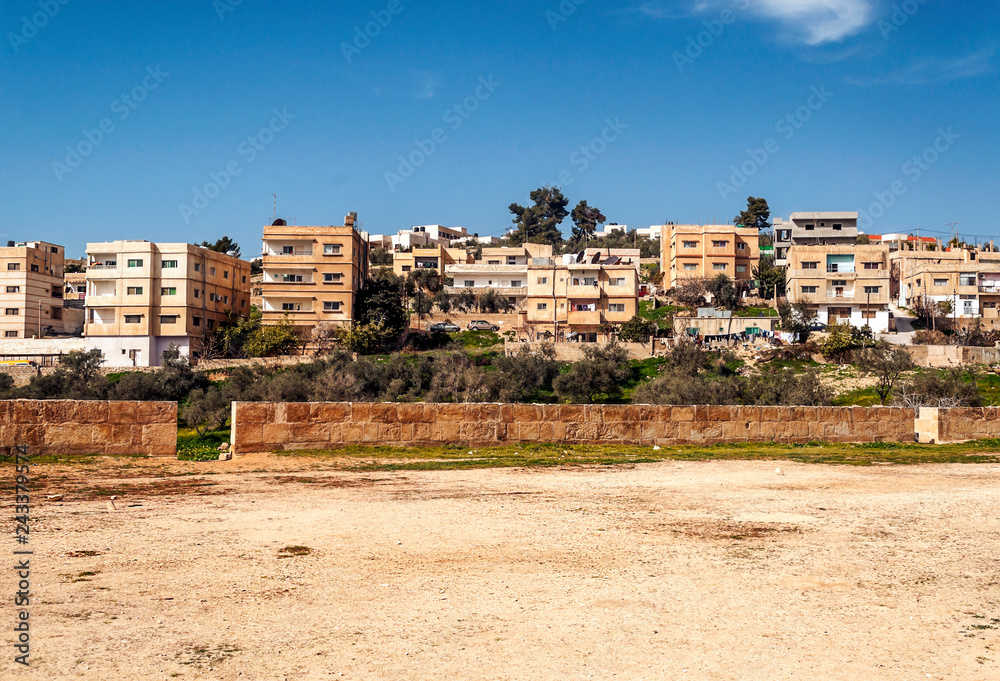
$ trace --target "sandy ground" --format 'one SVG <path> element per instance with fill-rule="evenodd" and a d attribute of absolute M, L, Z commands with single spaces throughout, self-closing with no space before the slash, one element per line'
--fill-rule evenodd
<path fill-rule="evenodd" d="M 877 679 L 999 679 L 1000 667 L 1000 467 L 975 465 L 853 468 L 785 464 L 736 462 L 664 463 L 626 468 L 355 473 L 324 470 L 315 461 L 260 456 L 227 463 L 186 464 L 210 475 L 170 479 L 187 486 L 184 494 L 162 494 L 157 480 L 95 481 L 96 471 L 69 471 L 61 481 L 50 476 L 46 495 L 65 487 L 65 500 L 37 505 L 32 536 L 32 668 L 14 666 L 6 644 L 3 679 Z M 117 487 L 126 492 L 112 513 L 101 494 Z M 3 621 L 9 642 L 13 607 L 3 596 Z M 308 556 L 280 557 L 285 546 L 308 546 Z"/>

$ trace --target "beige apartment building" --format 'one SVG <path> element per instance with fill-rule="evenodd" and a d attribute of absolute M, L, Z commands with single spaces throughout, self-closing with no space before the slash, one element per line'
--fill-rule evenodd
<path fill-rule="evenodd" d="M 609 339 L 606 329 L 608 324 L 619 325 L 630 320 L 638 311 L 638 276 L 634 265 L 607 262 L 598 255 L 584 258 L 568 255 L 545 264 L 536 260 L 528 267 L 527 292 L 521 316 L 521 326 L 531 341 L 547 339 L 574 342 L 595 342 Z"/>
<path fill-rule="evenodd" d="M 368 236 L 356 229 L 356 213 L 346 216 L 344 226 L 287 226 L 281 219 L 263 229 L 263 278 L 261 284 L 261 301 L 264 324 L 274 324 L 287 317 L 305 338 L 318 323 L 348 324 L 354 320 L 357 294 L 366 284 L 368 278 L 369 258 Z"/>
<path fill-rule="evenodd" d="M 63 302 L 64 288 L 63 282 L 64 250 L 62 246 L 40 241 L 16 243 L 12 241 L 0 249 L 0 338 L 39 338 L 51 333 L 65 333 Z"/>
<path fill-rule="evenodd" d="M 759 231 L 755 228 L 739 227 L 732 225 L 669 225 L 663 226 L 662 239 L 662 257 L 661 268 L 664 273 L 664 285 L 674 289 L 680 280 L 687 278 L 711 278 L 723 274 L 736 281 L 748 281 L 753 279 L 752 270 L 759 262 Z"/>
<path fill-rule="evenodd" d="M 554 248 L 550 245 L 534 244 L 525 244 L 520 246 L 512 247 L 483 248 L 481 256 L 477 261 L 470 257 L 467 262 L 456 262 L 445 266 L 445 277 L 453 283 L 444 289 L 447 294 L 454 295 L 470 291 L 477 295 L 492 290 L 506 297 L 510 303 L 521 309 L 528 292 L 528 269 L 536 259 L 545 263 L 551 262 Z"/>
<path fill-rule="evenodd" d="M 880 334 L 889 331 L 890 269 L 887 248 L 880 246 L 829 245 L 825 246 L 792 246 L 787 253 L 786 288 L 789 301 L 793 303 L 806 302 L 814 312 L 816 321 L 824 325 L 849 324 L 858 328 L 867 327 Z"/>
<path fill-rule="evenodd" d="M 86 273 L 86 325 L 87 347 L 102 350 L 107 367 L 160 366 L 163 352 L 175 344 L 185 356 L 196 356 L 202 350 L 204 339 L 215 331 L 230 313 L 247 316 L 250 311 L 250 265 L 247 261 L 189 244 L 154 243 L 146 241 L 117 241 L 87 244 L 88 267 Z"/>
<path fill-rule="evenodd" d="M 948 316 L 957 319 L 980 319 L 989 320 L 992 327 L 1000 315 L 1000 253 L 959 248 L 936 251 L 899 251 L 890 255 L 894 275 L 898 278 L 898 306 L 903 307 L 916 307 L 924 303 L 945 304 L 952 310 Z"/>
<path fill-rule="evenodd" d="M 433 245 L 414 247 L 409 252 L 393 252 L 393 270 L 396 275 L 405 277 L 412 271 L 424 269 L 435 269 L 443 284 L 446 266 L 458 263 L 470 263 L 474 261 L 473 257 L 463 248 L 450 248 L 443 246 Z"/>

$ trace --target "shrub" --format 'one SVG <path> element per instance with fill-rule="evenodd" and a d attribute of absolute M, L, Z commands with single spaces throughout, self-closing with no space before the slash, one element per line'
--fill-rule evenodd
<path fill-rule="evenodd" d="M 618 344 L 610 344 L 605 346 L 588 346 L 584 348 L 584 359 L 573 364 L 568 373 L 558 376 L 553 383 L 554 390 L 561 398 L 592 403 L 597 395 L 604 394 L 610 401 L 622 395 L 622 383 L 630 376 L 631 370 L 627 351 Z"/>

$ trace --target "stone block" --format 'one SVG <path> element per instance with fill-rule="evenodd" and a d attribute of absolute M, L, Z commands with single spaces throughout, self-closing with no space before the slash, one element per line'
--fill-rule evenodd
<path fill-rule="evenodd" d="M 561 405 L 561 421 L 568 423 L 580 423 L 586 420 L 585 417 L 585 410 L 583 405 Z"/>
<path fill-rule="evenodd" d="M 372 405 L 369 403 L 351 403 L 351 422 L 354 424 L 360 424 L 370 422 L 371 409 Z"/>
<path fill-rule="evenodd" d="M 329 425 L 324 423 L 296 423 L 294 424 L 289 424 L 288 431 L 289 440 L 283 444 L 292 443 L 304 443 L 308 442 L 313 443 L 318 442 L 329 443 L 330 436 L 329 431 Z"/>
<path fill-rule="evenodd" d="M 308 403 L 286 403 L 284 406 L 284 417 L 279 416 L 279 421 L 291 424 L 304 424 L 310 422 L 311 411 L 312 405 Z"/>
<path fill-rule="evenodd" d="M 370 416 L 370 422 L 384 424 L 397 423 L 397 405 L 394 403 L 377 403 L 371 405 Z"/>
<path fill-rule="evenodd" d="M 434 442 L 445 443 L 460 443 L 461 433 L 461 423 L 454 421 L 437 423 L 435 428 L 432 431 L 432 437 Z"/>
<path fill-rule="evenodd" d="M 43 402 L 31 400 L 19 400 L 12 402 L 11 415 L 11 421 L 16 424 L 24 425 L 41 423 L 43 413 Z"/>
<path fill-rule="evenodd" d="M 378 436 L 378 443 L 386 445 L 395 445 L 402 444 L 401 435 L 401 426 L 397 423 L 373 423 Z"/>
<path fill-rule="evenodd" d="M 367 424 L 361 424 L 354 422 L 342 424 L 342 442 L 346 445 L 354 445 L 362 443 L 365 428 Z"/>
<path fill-rule="evenodd" d="M 425 419 L 424 411 L 426 406 L 420 403 L 404 403 L 397 405 L 397 420 L 401 423 L 405 424 L 422 423 Z"/>
<path fill-rule="evenodd" d="M 56 447 L 77 444 L 90 445 L 91 441 L 89 436 L 90 432 L 85 432 L 79 427 L 74 425 L 58 424 L 44 426 L 43 433 L 43 441 L 46 446 L 52 446 Z"/>
<path fill-rule="evenodd" d="M 170 424 L 149 424 L 141 427 L 141 443 L 144 448 L 157 447 L 168 447 L 173 445 L 176 450 L 176 441 L 177 435 L 176 428 Z"/>
<path fill-rule="evenodd" d="M 282 422 L 278 423 L 267 423 L 262 426 L 262 435 L 263 443 L 267 449 L 280 449 L 290 441 L 290 427 L 287 423 Z"/>
<path fill-rule="evenodd" d="M 695 419 L 696 411 L 696 407 L 692 406 L 674 406 L 666 408 L 671 410 L 671 420 L 681 423 L 681 422 L 692 423 Z"/>
<path fill-rule="evenodd" d="M 536 421 L 528 421 L 510 425 L 516 425 L 518 429 L 518 440 L 528 442 L 538 442 L 542 440 L 541 427 L 543 423 Z"/>
<path fill-rule="evenodd" d="M 352 416 L 352 405 L 348 403 L 315 403 L 310 406 L 310 421 L 314 423 L 323 423 L 327 424 L 340 423 L 350 420 Z"/>
<path fill-rule="evenodd" d="M 487 403 L 475 405 L 478 419 L 484 421 L 488 421 L 496 423 L 500 420 L 500 405 Z"/>
<path fill-rule="evenodd" d="M 543 410 L 541 405 L 527 404 L 516 404 L 512 406 L 513 418 L 513 422 L 524 424 L 528 422 L 537 422 L 543 420 Z"/>
<path fill-rule="evenodd" d="M 137 423 L 137 403 L 133 402 L 129 402 L 111 401 L 109 405 L 108 423 L 115 425 L 125 425 Z"/>
<path fill-rule="evenodd" d="M 238 451 L 242 453 L 255 451 L 255 448 L 262 448 L 264 442 L 263 435 L 263 425 L 259 425 L 255 424 L 251 425 L 241 425 L 234 431 L 235 435 L 234 441 Z"/>
<path fill-rule="evenodd" d="M 42 406 L 41 415 L 41 421 L 49 425 L 69 423 L 73 421 L 75 409 L 73 403 L 61 400 L 45 401 Z"/>
<path fill-rule="evenodd" d="M 440 404 L 432 406 L 436 409 L 436 418 L 435 422 L 440 423 L 460 423 L 466 421 L 468 417 L 465 405 L 459 404 Z"/>
<path fill-rule="evenodd" d="M 542 415 L 541 420 L 554 423 L 563 421 L 564 417 L 562 409 L 563 405 L 542 405 Z"/>
<path fill-rule="evenodd" d="M 178 417 L 178 406 L 176 402 L 142 402 L 137 404 L 137 422 L 141 424 L 176 424 Z"/>
<path fill-rule="evenodd" d="M 255 424 L 261 425 L 268 422 L 268 410 L 266 404 L 258 403 L 238 403 L 236 410 L 236 418 L 240 423 Z"/>
<path fill-rule="evenodd" d="M 634 408 L 624 405 L 605 405 L 602 410 L 601 417 L 603 422 L 622 422 L 638 420 L 638 415 L 633 416 L 630 412 L 634 411 L 638 411 L 643 408 Z"/>

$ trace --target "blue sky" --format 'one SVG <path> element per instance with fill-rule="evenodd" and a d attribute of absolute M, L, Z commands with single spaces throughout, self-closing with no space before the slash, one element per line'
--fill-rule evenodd
<path fill-rule="evenodd" d="M 729 222 L 750 195 L 767 197 L 776 216 L 807 210 L 861 210 L 872 218 L 869 231 L 947 232 L 955 221 L 962 235 L 1000 238 L 992 219 L 1000 159 L 998 64 L 1000 5 L 993 1 L 768 0 L 467 2 L 402 0 L 291 3 L 266 0 L 183 0 L 155 3 L 90 0 L 9 0 L 0 12 L 0 74 L 5 104 L 0 111 L 0 190 L 4 208 L 0 231 L 4 239 L 47 238 L 80 255 L 88 241 L 124 238 L 199 242 L 230 234 L 253 256 L 277 193 L 279 216 L 301 224 L 341 224 L 345 214 L 356 210 L 367 231 L 386 234 L 411 225 L 437 223 L 499 236 L 511 223 L 507 207 L 544 183 L 561 184 L 573 204 L 584 198 L 616 222 L 640 227 L 665 222 Z"/>

